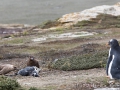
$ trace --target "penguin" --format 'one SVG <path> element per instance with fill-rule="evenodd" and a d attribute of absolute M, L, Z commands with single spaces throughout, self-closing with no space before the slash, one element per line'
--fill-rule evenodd
<path fill-rule="evenodd" d="M 39 62 L 36 60 L 35 59 L 33 56 L 30 56 L 28 62 L 27 61 L 27 66 L 35 66 L 39 68 L 40 68 Z"/>
<path fill-rule="evenodd" d="M 118 41 L 115 39 L 111 39 L 108 43 L 108 45 L 110 45 L 109 53 L 106 67 L 106 71 L 107 75 L 111 78 L 109 79 L 120 79 L 120 47 Z"/>
<path fill-rule="evenodd" d="M 18 71 L 19 72 L 15 75 L 28 76 L 39 77 L 39 73 L 40 69 L 35 66 L 30 66 L 26 67 Z"/>

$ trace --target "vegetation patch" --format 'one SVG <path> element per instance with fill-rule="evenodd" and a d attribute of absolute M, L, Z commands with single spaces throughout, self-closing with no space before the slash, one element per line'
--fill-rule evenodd
<path fill-rule="evenodd" d="M 67 70 L 69 71 L 72 70 L 81 70 L 85 69 L 98 68 L 105 67 L 108 54 L 107 55 L 108 51 L 99 51 L 99 52 L 87 54 L 81 55 L 73 56 L 66 58 L 60 59 L 53 63 L 52 64 L 52 68 L 57 69 L 68 71 Z"/>
<path fill-rule="evenodd" d="M 19 44 L 24 43 L 24 39 L 20 38 L 16 38 L 16 39 L 9 40 L 7 43 L 15 44 Z"/>
<path fill-rule="evenodd" d="M 24 90 L 19 84 L 16 80 L 11 79 L 3 76 L 0 76 L 0 90 Z"/>
<path fill-rule="evenodd" d="M 61 25 L 59 24 L 61 23 L 56 20 L 54 21 L 49 20 L 45 22 L 44 22 L 40 25 L 38 26 L 43 29 L 44 29 L 53 27 Z"/>
<path fill-rule="evenodd" d="M 76 24 L 72 26 L 76 27 L 80 27 L 83 28 L 81 27 L 86 26 L 92 22 L 93 21 L 84 20 L 82 21 L 80 21 Z"/>
<path fill-rule="evenodd" d="M 120 28 L 120 16 L 114 16 L 106 14 L 101 14 L 96 17 L 98 18 L 93 18 L 89 21 L 86 20 L 80 21 L 76 24 L 72 26 L 74 27 L 78 27 L 83 28 L 84 26 L 84 28 L 88 27 L 89 28 L 101 29 L 105 28 L 103 29 L 108 28 Z"/>
<path fill-rule="evenodd" d="M 34 87 L 30 87 L 30 89 L 28 90 L 40 90 L 38 88 Z"/>

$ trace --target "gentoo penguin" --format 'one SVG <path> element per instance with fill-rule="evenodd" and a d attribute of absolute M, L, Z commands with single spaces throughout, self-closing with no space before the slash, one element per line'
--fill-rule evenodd
<path fill-rule="evenodd" d="M 106 68 L 106 72 L 107 74 L 110 78 L 111 79 L 120 79 L 120 47 L 118 41 L 115 39 L 111 39 L 108 43 L 110 46 L 108 59 Z"/>
<path fill-rule="evenodd" d="M 24 69 L 19 70 L 17 74 L 15 75 L 28 76 L 39 77 L 39 73 L 40 69 L 35 66 L 27 66 L 29 67 L 25 67 Z"/>

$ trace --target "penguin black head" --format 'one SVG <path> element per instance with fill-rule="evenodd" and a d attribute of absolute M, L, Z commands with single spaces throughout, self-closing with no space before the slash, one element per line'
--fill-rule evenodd
<path fill-rule="evenodd" d="M 113 48 L 119 47 L 119 44 L 117 40 L 116 39 L 112 39 L 107 43 Z"/>

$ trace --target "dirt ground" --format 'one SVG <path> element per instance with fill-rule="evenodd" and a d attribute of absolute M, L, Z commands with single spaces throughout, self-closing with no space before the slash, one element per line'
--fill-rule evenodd
<path fill-rule="evenodd" d="M 87 70 L 71 71 L 47 71 L 48 72 L 44 71 L 40 72 L 40 77 L 32 78 L 34 77 L 20 77 L 18 78 L 17 76 L 17 80 L 22 86 L 29 87 L 43 87 L 41 88 L 45 87 L 49 88 L 50 86 L 52 89 L 56 88 L 54 89 L 59 89 L 63 90 L 64 89 L 68 89 L 66 88 L 73 86 L 71 87 L 76 88 L 75 85 L 79 84 L 86 81 L 86 82 L 89 81 L 96 81 L 94 80 L 98 77 L 103 77 L 107 76 L 105 74 L 105 70 L 103 69 L 90 69 L 92 70 Z M 82 85 L 81 86 L 82 88 Z"/>
<path fill-rule="evenodd" d="M 39 72 L 40 77 L 24 76 L 11 76 L 11 78 L 13 78 L 17 80 L 22 86 L 27 88 L 34 87 L 40 88 L 46 90 L 89 90 L 93 90 L 93 88 L 102 87 L 100 83 L 103 82 L 106 84 L 106 81 L 104 80 L 108 79 L 106 77 L 105 68 L 97 68 L 86 70 L 68 71 L 64 71 L 51 69 L 43 67 L 42 66 L 41 62 L 41 69 L 40 74 Z M 59 40 L 55 41 L 55 40 L 48 41 L 43 43 L 39 43 L 38 45 L 44 45 L 61 44 L 59 43 L 63 44 L 63 43 L 67 44 L 71 42 L 72 43 L 77 43 L 80 45 L 85 45 L 89 43 L 94 43 L 103 45 L 102 47 L 112 38 L 117 38 L 115 39 L 120 40 L 119 31 L 120 33 L 119 28 L 117 29 L 111 28 L 113 29 L 106 29 L 99 31 L 101 30 L 93 30 L 98 33 L 102 33 L 106 32 L 110 34 L 105 34 L 101 36 L 88 38 L 86 39 L 77 39 Z M 15 65 L 20 69 L 26 66 L 26 63 L 28 59 L 27 57 L 18 58 L 14 57 L 16 58 L 8 59 L 1 59 L 0 62 L 3 63 L 7 63 Z M 79 53 L 84 49 L 80 47 L 74 47 L 74 48 L 67 50 L 65 50 L 64 54 L 58 53 L 54 54 L 52 58 L 61 58 L 62 55 L 68 57 L 72 55 L 74 51 L 74 55 L 75 54 Z M 11 47 L 13 46 L 5 46 L 0 49 L 10 48 L 13 49 L 15 49 L 15 47 L 13 48 Z M 88 48 L 94 48 L 97 46 L 89 47 L 88 45 Z M 19 47 L 17 44 L 16 47 L 16 48 L 20 48 Z M 14 72 L 9 73 L 12 74 L 14 74 Z M 93 84 L 94 81 L 97 84 Z M 111 34 L 113 33 L 118 33 L 116 34 Z M 106 47 L 105 45 L 105 47 L 109 49 L 109 47 Z M 34 43 L 30 44 L 33 45 L 33 44 Z M 79 52 L 77 52 L 78 50 Z M 42 59 L 44 59 L 43 57 Z M 27 46 L 27 43 L 26 44 Z M 86 88 L 88 89 L 85 89 Z"/>

